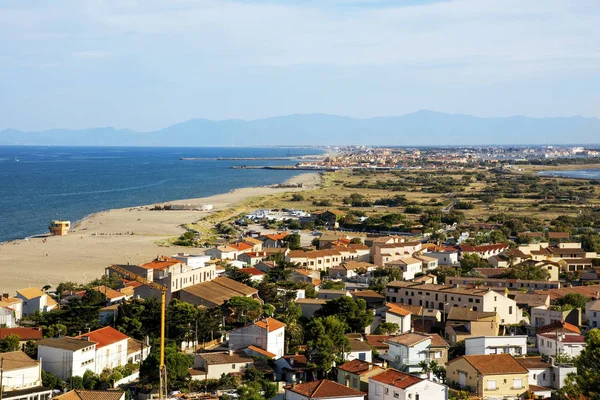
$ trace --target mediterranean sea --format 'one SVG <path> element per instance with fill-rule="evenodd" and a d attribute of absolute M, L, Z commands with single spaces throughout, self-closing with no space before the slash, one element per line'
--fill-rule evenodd
<path fill-rule="evenodd" d="M 600 169 L 579 169 L 575 170 L 558 170 L 542 171 L 538 173 L 538 175 L 547 176 L 553 176 L 569 178 L 585 179 L 589 179 L 600 180 Z"/>
<path fill-rule="evenodd" d="M 281 148 L 172 148 L 66 147 L 0 146 L 0 242 L 46 233 L 49 222 L 54 219 L 63 219 L 75 222 L 90 214 L 104 210 L 150 204 L 172 200 L 204 197 L 228 192 L 241 187 L 270 185 L 283 182 L 304 171 L 267 170 L 255 169 L 229 169 L 235 165 L 293 165 L 297 161 L 285 160 L 216 160 L 217 157 L 281 157 L 300 150 Z M 302 149 L 302 154 L 322 154 L 318 149 Z M 213 159 L 182 161 L 180 158 L 209 158 Z"/>

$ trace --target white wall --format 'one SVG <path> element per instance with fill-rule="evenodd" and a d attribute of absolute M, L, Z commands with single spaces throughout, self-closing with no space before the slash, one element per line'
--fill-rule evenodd
<path fill-rule="evenodd" d="M 15 323 L 13 314 L 13 310 L 8 309 L 6 308 L 0 307 L 0 325 L 2 325 L 8 328 L 11 328 L 15 326 Z"/>
<path fill-rule="evenodd" d="M 507 353 L 514 355 L 523 355 L 527 354 L 527 336 L 485 336 L 481 337 L 465 338 L 465 355 L 472 355 L 502 354 Z"/>
<path fill-rule="evenodd" d="M 58 377 L 64 380 L 68 380 L 73 376 L 83 376 L 86 370 L 95 371 L 95 344 L 88 348 L 76 351 L 75 352 L 68 350 L 45 346 L 38 346 L 38 360 L 42 360 L 42 369 L 47 372 L 51 372 Z"/>
<path fill-rule="evenodd" d="M 0 383 L 3 387 L 6 395 L 8 391 L 23 389 L 29 387 L 41 386 L 41 375 L 39 365 L 8 371 L 3 374 L 2 380 Z"/>
<path fill-rule="evenodd" d="M 446 400 L 448 397 L 448 391 L 446 386 L 426 380 L 424 380 L 405 389 L 401 389 L 390 385 L 388 385 L 369 379 L 369 389 L 368 396 L 369 400 L 442 400 Z"/>
<path fill-rule="evenodd" d="M 558 349 L 558 353 L 564 353 L 571 357 L 577 357 L 585 347 L 585 343 L 564 343 L 563 341 L 559 340 L 557 345 L 557 340 L 547 338 L 537 334 L 537 342 L 538 352 L 543 355 L 554 357 L 557 352 L 556 346 L 558 345 Z"/>
<path fill-rule="evenodd" d="M 106 368 L 110 369 L 119 366 L 123 366 L 127 364 L 127 358 L 128 340 L 124 338 L 124 340 L 96 349 L 96 355 L 95 372 L 99 374 Z"/>

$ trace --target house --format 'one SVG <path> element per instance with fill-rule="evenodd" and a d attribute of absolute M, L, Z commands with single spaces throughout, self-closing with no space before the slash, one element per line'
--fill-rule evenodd
<path fill-rule="evenodd" d="M 596 328 L 600 327 L 600 300 L 592 300 L 594 301 L 587 302 L 585 306 L 585 316 L 587 320 L 590 327 L 592 328 Z"/>
<path fill-rule="evenodd" d="M 577 272 L 586 270 L 592 268 L 593 264 L 592 259 L 582 258 L 569 258 L 567 259 L 562 259 L 558 261 L 559 266 L 561 267 L 561 271 L 566 272 Z"/>
<path fill-rule="evenodd" d="M 300 266 L 309 269 L 320 271 L 339 266 L 344 261 L 342 255 L 341 251 L 329 249 L 330 250 L 315 250 L 311 251 L 297 250 L 290 251 L 285 257 L 286 262 L 298 264 Z"/>
<path fill-rule="evenodd" d="M 470 285 L 485 286 L 493 288 L 506 288 L 514 290 L 534 290 L 557 289 L 561 287 L 560 281 L 542 281 L 532 280 L 510 279 L 491 278 L 471 277 L 447 277 L 445 281 L 446 284 L 455 285 Z"/>
<path fill-rule="evenodd" d="M 53 397 L 54 400 L 125 400 L 125 392 L 123 391 L 109 390 L 105 391 L 93 390 L 80 390 L 76 389 Z"/>
<path fill-rule="evenodd" d="M 466 308 L 452 307 L 449 312 L 446 321 L 446 336 L 451 343 L 456 343 L 469 337 L 482 336 L 496 336 L 499 334 L 500 324 L 499 318 L 496 312 L 484 312 L 474 311 Z"/>
<path fill-rule="evenodd" d="M 369 378 L 368 400 L 374 400 L 448 400 L 448 390 L 447 386 L 393 369 L 389 369 L 385 371 Z"/>
<path fill-rule="evenodd" d="M 517 336 L 480 336 L 465 338 L 465 355 L 507 354 L 515 356 L 527 355 L 527 335 L 519 335 Z"/>
<path fill-rule="evenodd" d="M 286 400 L 323 400 L 327 399 L 346 400 L 365 400 L 365 393 L 330 380 L 323 379 L 315 381 L 289 385 L 284 387 Z"/>
<path fill-rule="evenodd" d="M 127 357 L 127 364 L 133 364 L 140 363 L 148 357 L 150 353 L 151 348 L 149 344 L 132 338 L 128 338 Z"/>
<path fill-rule="evenodd" d="M 260 300 L 258 296 L 258 290 L 226 277 L 217 277 L 215 279 L 184 288 L 179 292 L 180 300 L 186 302 L 199 306 L 203 306 L 209 308 L 220 306 L 235 296 L 251 297 L 255 299 Z"/>
<path fill-rule="evenodd" d="M 201 267 L 193 268 L 185 264 L 179 259 L 163 256 L 159 256 L 151 262 L 138 265 L 126 264 L 117 266 L 134 274 L 142 276 L 148 280 L 167 287 L 167 302 L 170 302 L 174 294 L 185 288 L 204 282 L 210 281 L 216 277 L 215 264 L 206 264 Z M 135 297 L 148 298 L 160 298 L 161 291 L 146 285 L 139 285 L 134 288 L 134 293 Z M 111 276 L 114 273 L 120 274 L 109 266 L 105 270 L 107 276 Z"/>
<path fill-rule="evenodd" d="M 371 259 L 374 264 L 379 265 L 386 265 L 405 257 L 412 258 L 413 254 L 418 253 L 422 251 L 422 244 L 420 241 L 408 242 L 402 242 L 384 243 L 374 242 L 371 248 Z M 420 259 L 415 261 L 422 265 Z"/>
<path fill-rule="evenodd" d="M 50 338 L 44 339 L 38 342 L 38 360 L 40 360 L 44 371 L 52 373 L 61 379 L 67 381 L 74 376 L 82 376 L 87 370 L 96 371 L 95 359 L 96 355 L 96 342 L 91 342 L 87 340 L 69 337 L 63 337 L 59 338 Z"/>
<path fill-rule="evenodd" d="M 562 308 L 555 306 L 550 306 L 542 305 L 531 308 L 531 316 L 530 325 L 534 328 L 546 326 L 556 321 L 566 322 L 573 325 L 577 326 L 581 325 L 581 311 L 579 308 L 569 309 L 563 311 Z"/>
<path fill-rule="evenodd" d="M 419 363 L 423 361 L 435 361 L 442 366 L 447 361 L 448 357 L 447 353 L 449 346 L 438 334 L 425 334 L 413 332 L 414 333 L 406 333 L 388 339 L 386 343 L 389 345 L 389 352 L 386 358 L 393 367 L 409 373 L 419 373 L 422 369 Z"/>
<path fill-rule="evenodd" d="M 338 373 L 337 378 L 337 382 L 351 388 L 364 392 L 368 392 L 369 382 L 369 377 L 379 374 L 385 371 L 385 369 L 366 361 L 355 359 L 356 360 L 349 361 L 337 367 Z"/>
<path fill-rule="evenodd" d="M 260 252 L 247 252 L 239 254 L 237 258 L 240 261 L 244 262 L 249 266 L 254 266 L 258 264 L 264 260 L 268 257 L 267 253 L 263 251 L 258 251 Z"/>
<path fill-rule="evenodd" d="M 321 308 L 328 300 L 324 299 L 317 299 L 305 298 L 303 299 L 298 299 L 294 302 L 300 307 L 302 311 L 302 315 L 307 318 L 312 318 L 315 312 Z"/>
<path fill-rule="evenodd" d="M 111 305 L 104 307 L 99 310 L 99 320 L 101 324 L 106 325 L 110 325 L 116 322 L 116 319 L 118 315 L 119 304 L 111 304 Z"/>
<path fill-rule="evenodd" d="M 240 350 L 252 346 L 265 350 L 273 355 L 269 358 L 277 359 L 283 357 L 285 346 L 285 324 L 271 317 L 257 321 L 253 324 L 241 328 L 235 329 L 229 333 L 229 350 Z"/>
<path fill-rule="evenodd" d="M 392 335 L 376 335 L 368 334 L 364 336 L 367 342 L 368 342 L 372 349 L 374 349 L 378 352 L 380 357 L 387 355 L 389 352 L 389 345 L 387 344 L 387 340 L 395 336 Z"/>
<path fill-rule="evenodd" d="M 309 362 L 306 356 L 301 354 L 296 354 L 292 355 L 286 355 L 276 360 L 275 364 L 276 380 L 291 383 L 306 382 L 310 379 L 314 371 L 314 366 L 309 366 Z"/>
<path fill-rule="evenodd" d="M 12 328 L 0 328 L 0 340 L 6 339 L 7 335 L 15 335 L 19 337 L 21 350 L 23 350 L 25 345 L 28 341 L 34 341 L 36 342 L 43 339 L 43 332 L 41 328 L 17 327 Z"/>
<path fill-rule="evenodd" d="M 257 238 L 263 242 L 263 248 L 281 248 L 286 247 L 284 240 L 289 234 L 284 232 L 283 233 L 269 234 Z"/>
<path fill-rule="evenodd" d="M 416 274 L 419 274 L 423 272 L 423 264 L 421 260 L 412 257 L 406 256 L 393 261 L 383 264 L 387 267 L 400 269 L 403 271 L 402 278 L 405 280 L 413 280 Z"/>
<path fill-rule="evenodd" d="M 473 246 L 465 244 L 460 245 L 456 247 L 459 253 L 459 260 L 466 254 L 474 254 L 486 260 L 491 257 L 499 254 L 505 251 L 509 250 L 509 244 L 500 243 L 497 244 Z"/>
<path fill-rule="evenodd" d="M 361 337 L 349 337 L 349 347 L 342 356 L 345 361 L 359 360 L 368 362 L 372 362 L 372 349 L 370 345 Z"/>
<path fill-rule="evenodd" d="M 101 285 L 88 289 L 90 290 L 101 293 L 106 297 L 109 304 L 117 304 L 130 298 L 133 297 L 133 294 L 130 295 L 121 291 L 106 287 L 105 285 Z"/>
<path fill-rule="evenodd" d="M 205 250 L 204 254 L 211 257 L 212 259 L 223 260 L 236 260 L 238 255 L 238 250 L 232 247 L 228 246 L 216 246 L 216 247 Z"/>
<path fill-rule="evenodd" d="M 96 343 L 95 350 L 95 373 L 99 374 L 106 368 L 111 369 L 118 366 L 122 366 L 127 365 L 129 337 L 121 332 L 109 326 L 107 326 L 76 337 L 76 339 L 82 339 L 90 343 Z"/>
<path fill-rule="evenodd" d="M 520 398 L 529 388 L 529 372 L 511 354 L 494 354 L 490 355 L 466 355 L 449 361 L 447 365 L 447 381 L 449 385 L 473 393 L 482 398 Z"/>
<path fill-rule="evenodd" d="M 398 304 L 390 303 L 386 303 L 386 311 L 384 312 L 384 316 L 385 322 L 397 324 L 399 328 L 396 334 L 405 333 L 410 331 L 412 326 L 411 321 L 411 312 L 407 309 Z"/>
<path fill-rule="evenodd" d="M 209 264 L 211 259 L 209 255 L 200 254 L 178 253 L 175 255 L 171 256 L 171 258 L 181 261 L 184 264 L 188 266 L 193 269 L 202 268 Z"/>
<path fill-rule="evenodd" d="M 350 294 L 355 300 L 359 299 L 363 299 L 366 303 L 368 309 L 372 309 L 381 307 L 385 305 L 385 296 L 382 295 L 372 290 L 355 290 L 350 292 Z"/>
<path fill-rule="evenodd" d="M 438 266 L 459 266 L 459 254 L 457 250 L 452 248 L 438 248 L 430 250 L 425 253 L 423 253 L 429 257 L 436 258 L 438 261 Z"/>
<path fill-rule="evenodd" d="M 243 354 L 224 352 L 215 352 L 213 353 L 201 353 L 195 355 L 193 365 L 190 371 L 191 379 L 196 380 L 219 379 L 224 374 L 242 374 L 248 368 L 253 367 L 253 359 Z"/>
<path fill-rule="evenodd" d="M 544 360 L 539 356 L 535 357 L 520 357 L 516 359 L 521 365 L 529 371 L 529 380 L 530 390 L 535 392 L 549 389 L 558 390 L 564 386 L 566 375 L 571 372 L 576 373 L 577 369 L 572 365 L 566 365 L 554 364 Z"/>
<path fill-rule="evenodd" d="M 17 291 L 17 299 L 22 300 L 22 315 L 25 316 L 30 315 L 36 312 L 47 312 L 55 309 L 58 305 L 56 301 L 46 293 L 39 288 L 32 287 L 32 288 L 21 289 Z"/>
<path fill-rule="evenodd" d="M 537 343 L 537 348 L 540 355 L 545 356 L 553 357 L 559 354 L 564 354 L 572 358 L 577 357 L 586 346 L 585 338 L 584 336 L 569 329 L 557 329 L 554 331 L 550 331 L 546 332 L 542 330 L 538 330 L 536 335 Z"/>
<path fill-rule="evenodd" d="M 256 238 L 250 237 L 244 237 L 243 242 L 252 246 L 253 246 L 252 252 L 262 252 L 263 250 L 263 242 L 260 240 Z"/>
<path fill-rule="evenodd" d="M 0 326 L 4 326 L 10 328 L 16 326 L 16 320 L 15 322 L 14 312 L 11 308 L 7 307 L 1 307 L 0 305 Z"/>
<path fill-rule="evenodd" d="M 439 262 L 437 258 L 426 255 L 415 255 L 414 258 L 421 261 L 422 263 L 422 271 L 428 271 L 437 269 Z"/>
<path fill-rule="evenodd" d="M 21 319 L 23 314 L 23 300 L 18 298 L 14 298 L 10 297 L 8 293 L 3 293 L 0 299 L 0 307 L 11 309 L 13 312 L 14 321 L 18 323 Z"/>
<path fill-rule="evenodd" d="M 231 244 L 227 247 L 230 247 L 236 250 L 238 259 L 241 254 L 246 253 L 254 252 L 254 245 L 246 243 L 242 241 L 243 242 L 239 242 Z"/>
<path fill-rule="evenodd" d="M 319 286 L 321 283 L 320 275 L 319 271 L 314 270 L 302 269 L 291 269 L 291 273 L 289 275 L 288 280 L 295 282 L 304 282 L 312 284 L 314 286 Z"/>
<path fill-rule="evenodd" d="M 386 298 L 388 302 L 412 305 L 419 305 L 428 308 L 436 308 L 445 312 L 449 308 L 456 307 L 467 308 L 477 311 L 497 312 L 502 324 L 516 324 L 521 322 L 523 318 L 522 312 L 517 306 L 515 301 L 504 294 L 495 292 L 488 288 L 484 289 L 478 288 L 458 287 L 454 285 L 438 285 L 399 281 L 394 281 L 386 284 Z"/>
<path fill-rule="evenodd" d="M 251 267 L 246 267 L 248 268 L 243 268 L 239 269 L 239 272 L 245 273 L 249 276 L 251 281 L 256 282 L 260 282 L 264 279 L 265 273 L 255 268 Z"/>
<path fill-rule="evenodd" d="M 341 289 L 320 289 L 317 295 L 319 300 L 320 299 L 329 300 L 335 299 L 346 296 L 350 297 L 351 295 L 349 291 Z"/>
<path fill-rule="evenodd" d="M 42 379 L 40 362 L 32 359 L 27 355 L 21 351 L 13 351 L 0 354 L 0 358 L 2 361 L 2 367 L 0 377 L 0 392 L 2 395 L 2 400 L 49 400 L 52 396 L 52 390 L 42 386 Z"/>
<path fill-rule="evenodd" d="M 339 279 L 346 280 L 358 277 L 358 272 L 366 272 L 366 274 L 372 272 L 378 268 L 377 266 L 371 263 L 360 261 L 354 261 L 353 260 L 344 262 L 338 266 L 332 267 L 329 270 L 329 276 L 334 279 Z"/>
<path fill-rule="evenodd" d="M 539 306 L 550 307 L 550 296 L 546 294 L 524 293 L 518 293 L 513 297 L 519 308 L 526 309 L 531 316 L 531 309 L 534 307 L 541 307 Z"/>

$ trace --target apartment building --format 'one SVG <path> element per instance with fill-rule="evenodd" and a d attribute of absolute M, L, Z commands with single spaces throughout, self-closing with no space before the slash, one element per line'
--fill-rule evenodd
<path fill-rule="evenodd" d="M 446 284 L 455 285 L 472 285 L 485 286 L 495 288 L 505 288 L 518 290 L 522 289 L 535 290 L 558 289 L 562 286 L 559 281 L 546 281 L 528 280 L 506 279 L 493 278 L 471 277 L 448 277 L 445 279 Z"/>
<path fill-rule="evenodd" d="M 461 287 L 457 285 L 440 285 L 398 281 L 388 283 L 386 287 L 386 298 L 387 302 L 422 306 L 426 308 L 436 308 L 447 313 L 450 307 L 462 307 L 478 311 L 496 312 L 499 316 L 501 324 L 515 324 L 520 323 L 523 317 L 522 312 L 517 306 L 516 302 L 503 294 L 493 291 L 489 288 L 485 289 Z"/>
<path fill-rule="evenodd" d="M 395 261 L 399 260 L 404 257 L 410 257 L 415 253 L 422 251 L 422 244 L 419 240 L 414 242 L 407 242 L 381 243 L 375 242 L 371 248 L 371 254 L 372 262 L 376 265 L 386 265 Z"/>

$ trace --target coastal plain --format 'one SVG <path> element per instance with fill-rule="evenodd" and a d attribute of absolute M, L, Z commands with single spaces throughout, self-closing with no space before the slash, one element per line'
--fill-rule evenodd
<path fill-rule="evenodd" d="M 287 188 L 272 186 L 239 188 L 228 193 L 202 198 L 171 201 L 170 204 L 211 204 L 215 208 L 211 211 L 152 211 L 153 205 L 141 206 L 109 210 L 94 214 L 76 224 L 67 236 L 42 236 L 0 244 L 0 292 L 11 293 L 19 289 L 49 284 L 54 286 L 63 281 L 87 282 L 103 275 L 105 267 L 117 263 L 141 263 L 152 259 L 161 253 L 166 255 L 184 251 L 189 252 L 190 248 L 171 247 L 166 248 L 161 245 L 186 231 L 183 225 L 189 224 L 213 214 L 225 211 L 236 204 L 242 203 L 256 197 L 313 189 L 318 187 L 321 179 L 319 173 L 305 173 L 290 179 L 287 184 L 302 184 L 302 188 Z"/>

